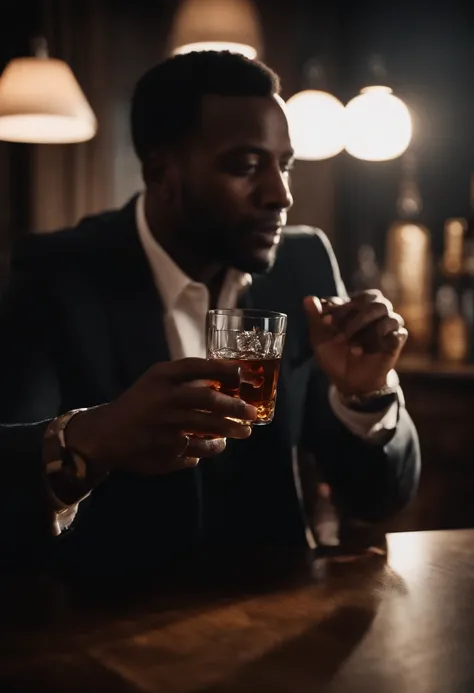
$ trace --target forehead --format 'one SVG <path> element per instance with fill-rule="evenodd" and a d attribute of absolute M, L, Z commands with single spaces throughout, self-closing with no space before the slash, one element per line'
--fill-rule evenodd
<path fill-rule="evenodd" d="M 281 155 L 291 152 L 291 145 L 286 117 L 277 97 L 245 97 L 208 95 L 203 98 L 201 117 L 201 124 L 197 133 L 197 138 L 214 152 L 223 151 L 231 148 L 249 145 L 257 146 Z"/>

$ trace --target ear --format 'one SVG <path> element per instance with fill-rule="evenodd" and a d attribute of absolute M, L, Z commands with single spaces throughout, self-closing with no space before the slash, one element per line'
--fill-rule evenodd
<path fill-rule="evenodd" d="M 142 171 L 144 180 L 147 185 L 154 184 L 159 184 L 164 180 L 167 163 L 167 157 L 164 150 L 154 150 L 153 152 L 149 153 L 143 161 L 142 166 Z"/>
<path fill-rule="evenodd" d="M 176 173 L 174 164 L 169 150 L 160 149 L 152 152 L 147 156 L 142 165 L 143 176 L 147 189 L 153 188 L 156 196 L 160 197 L 163 201 L 171 199 L 173 192 L 173 183 Z"/>

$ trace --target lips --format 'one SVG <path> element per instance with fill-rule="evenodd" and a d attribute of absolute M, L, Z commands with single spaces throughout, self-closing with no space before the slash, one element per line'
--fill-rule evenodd
<path fill-rule="evenodd" d="M 250 235 L 252 242 L 259 246 L 266 247 L 270 248 L 278 243 L 281 235 L 281 228 L 279 225 L 267 226 L 257 227 Z"/>

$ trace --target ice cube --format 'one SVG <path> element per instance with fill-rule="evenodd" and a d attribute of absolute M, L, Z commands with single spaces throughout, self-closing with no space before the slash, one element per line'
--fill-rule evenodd
<path fill-rule="evenodd" d="M 209 356 L 212 359 L 222 359 L 233 360 L 239 358 L 239 353 L 232 349 L 225 347 L 215 350 L 211 350 Z"/>
<path fill-rule="evenodd" d="M 267 331 L 256 328 L 250 331 L 244 331 L 238 334 L 236 338 L 237 349 L 241 353 L 262 356 L 268 355 L 272 342 L 272 333 Z"/>
<path fill-rule="evenodd" d="M 259 337 L 257 332 L 252 330 L 253 331 L 243 331 L 239 333 L 236 337 L 236 342 L 237 348 L 239 352 L 252 353 L 259 353 L 260 349 L 260 342 Z"/>

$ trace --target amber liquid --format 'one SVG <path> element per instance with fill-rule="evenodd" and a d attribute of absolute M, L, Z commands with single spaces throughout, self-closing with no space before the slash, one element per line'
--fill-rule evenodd
<path fill-rule="evenodd" d="M 230 388 L 218 383 L 213 383 L 213 387 L 227 395 L 239 398 L 256 407 L 257 411 L 257 418 L 252 424 L 257 425 L 269 424 L 273 420 L 276 398 L 277 386 L 281 362 L 281 358 L 269 357 L 271 358 L 260 358 L 232 359 L 232 363 L 239 365 L 241 373 L 241 382 L 239 388 Z M 240 420 L 241 423 L 249 423 Z"/>

